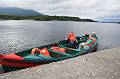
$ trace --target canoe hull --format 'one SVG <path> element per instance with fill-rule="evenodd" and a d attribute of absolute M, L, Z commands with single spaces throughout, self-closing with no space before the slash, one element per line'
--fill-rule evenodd
<path fill-rule="evenodd" d="M 22 69 L 23 69 L 25 68 L 14 67 L 6 66 L 2 66 L 3 71 L 1 72 L 4 73 L 14 71 Z"/>
<path fill-rule="evenodd" d="M 0 63 L 2 66 L 4 71 L 7 72 L 16 70 L 21 69 L 22 69 L 35 66 L 43 64 L 48 64 L 46 63 L 54 62 L 66 59 L 74 57 L 81 55 L 83 55 L 89 53 L 90 53 L 97 50 L 98 40 L 95 44 L 88 49 L 87 50 L 85 49 L 80 51 L 77 49 L 74 50 L 79 51 L 79 52 L 74 54 L 70 56 L 66 54 L 64 55 L 63 53 L 63 56 L 66 56 L 60 59 L 58 57 L 58 59 L 42 57 L 35 57 L 32 59 L 36 61 L 37 59 L 37 62 L 31 62 L 31 60 L 27 60 L 27 62 L 23 60 L 19 58 L 19 60 L 21 60 L 23 61 L 11 61 L 3 59 L 0 59 Z M 55 44 L 57 43 L 53 44 L 52 44 L 44 46 L 38 47 L 39 48 L 48 47 L 46 48 L 53 46 L 57 45 Z M 17 55 L 21 55 L 21 53 L 26 56 L 26 50 L 24 51 L 22 51 L 18 53 L 15 54 Z M 32 49 L 28 49 L 27 52 L 30 52 L 31 50 Z M 28 59 L 31 58 L 30 56 Z M 73 50 L 75 49 L 70 49 Z"/>
<path fill-rule="evenodd" d="M 33 63 L 23 62 L 14 62 L 3 60 L 1 60 L 0 64 L 2 64 L 2 66 L 17 67 L 22 68 L 30 67 L 35 66 L 40 64 Z"/>

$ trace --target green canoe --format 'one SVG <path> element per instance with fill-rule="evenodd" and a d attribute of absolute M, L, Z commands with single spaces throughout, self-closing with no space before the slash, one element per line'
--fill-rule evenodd
<path fill-rule="evenodd" d="M 39 49 L 46 48 L 48 49 L 50 56 L 51 57 L 45 56 L 39 53 L 35 54 L 36 55 L 31 54 L 32 48 L 30 49 L 15 53 L 14 53 L 7 55 L 0 55 L 0 61 L 1 61 L 0 63 L 5 71 L 7 72 L 13 70 L 24 68 L 31 67 L 38 65 L 44 64 L 52 62 L 54 62 L 70 58 L 80 55 L 88 53 L 96 50 L 98 43 L 98 38 L 97 40 L 93 45 L 88 48 L 90 49 L 86 49 L 84 48 L 80 50 L 79 49 L 75 49 L 67 47 L 67 45 L 66 40 L 59 41 L 58 43 L 51 44 L 43 46 L 38 47 Z M 54 46 L 61 47 L 65 48 L 65 52 L 67 53 L 60 52 L 56 52 L 50 49 L 50 48 Z M 78 43 L 85 42 L 88 38 L 87 36 L 83 36 L 81 37 L 77 37 Z"/>

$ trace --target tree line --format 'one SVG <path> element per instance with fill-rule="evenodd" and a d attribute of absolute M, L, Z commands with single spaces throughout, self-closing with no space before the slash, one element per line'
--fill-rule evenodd
<path fill-rule="evenodd" d="M 53 16 L 45 15 L 39 16 L 41 15 L 33 16 L 24 16 L 10 15 L 0 15 L 0 19 L 3 20 L 30 20 L 43 21 L 51 21 L 55 20 L 60 21 L 76 21 L 89 22 L 96 22 L 94 20 L 90 19 L 82 19 L 78 17 L 62 16 Z"/>

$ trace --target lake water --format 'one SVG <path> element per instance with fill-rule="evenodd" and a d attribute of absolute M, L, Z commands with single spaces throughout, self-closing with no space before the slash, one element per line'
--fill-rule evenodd
<path fill-rule="evenodd" d="M 77 36 L 79 36 L 83 34 L 84 32 L 88 32 L 88 33 L 92 32 L 96 32 L 99 39 L 98 50 L 102 50 L 111 48 L 118 47 L 120 46 L 120 24 L 106 23 L 97 23 L 87 22 L 81 23 L 83 22 L 64 21 L 42 21 L 24 20 L 6 20 L 4 21 L 0 21 L 0 54 L 10 53 L 14 53 L 20 51 L 30 48 L 36 47 L 44 45 L 49 44 L 60 41 L 61 40 L 66 39 L 68 33 L 72 31 L 76 33 Z M 0 68 L 0 73 L 2 70 L 0 66 Z"/>
<path fill-rule="evenodd" d="M 82 23 L 80 22 L 66 21 L 42 21 L 24 20 L 6 20 L 4 21 L 0 21 L 0 53 L 13 53 L 24 50 L 29 48 L 41 46 L 47 44 L 53 43 L 61 40 L 66 39 L 68 33 L 72 31 L 76 33 L 77 36 L 81 35 L 85 32 L 96 32 L 99 38 L 98 50 L 102 50 L 110 48 L 112 48 L 120 46 L 120 24 L 106 23 L 98 23 L 86 22 Z"/>

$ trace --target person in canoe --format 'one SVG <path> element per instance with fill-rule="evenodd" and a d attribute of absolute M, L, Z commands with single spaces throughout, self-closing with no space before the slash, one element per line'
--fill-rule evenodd
<path fill-rule="evenodd" d="M 35 54 L 35 52 L 37 52 L 45 56 L 46 56 L 50 57 L 49 50 L 48 52 L 47 48 L 40 49 L 38 48 L 33 48 L 31 52 L 31 54 Z"/>
<path fill-rule="evenodd" d="M 76 38 L 76 34 L 75 36 L 74 32 L 70 32 L 68 35 L 67 40 L 66 38 L 68 45 L 68 47 L 74 48 L 78 48 L 78 42 Z"/>
<path fill-rule="evenodd" d="M 84 43 L 84 42 L 79 45 L 79 49 L 84 48 L 88 49 L 89 47 L 93 45 L 96 41 L 96 37 L 95 39 L 96 35 L 96 33 L 94 32 L 92 32 L 89 36 L 88 40 Z"/>

